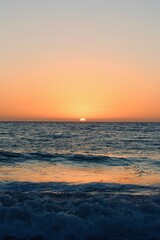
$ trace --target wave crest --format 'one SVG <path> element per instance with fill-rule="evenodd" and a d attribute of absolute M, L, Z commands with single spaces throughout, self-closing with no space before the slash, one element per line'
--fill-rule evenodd
<path fill-rule="evenodd" d="M 85 162 L 90 163 L 102 164 L 104 163 L 111 166 L 117 165 L 116 166 L 128 165 L 129 160 L 126 158 L 117 157 L 113 157 L 101 155 L 97 155 L 77 154 L 60 154 L 56 153 L 54 154 L 37 152 L 35 153 L 22 153 L 12 152 L 0 151 L 0 159 L 1 163 L 11 163 L 24 161 L 31 160 L 55 162 L 62 162 L 64 161 L 81 163 Z"/>

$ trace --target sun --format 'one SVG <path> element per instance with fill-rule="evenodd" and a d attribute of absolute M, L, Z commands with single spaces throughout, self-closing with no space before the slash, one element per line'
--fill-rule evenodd
<path fill-rule="evenodd" d="M 84 117 L 80 118 L 80 122 L 85 122 L 86 120 L 86 118 L 82 118 Z"/>

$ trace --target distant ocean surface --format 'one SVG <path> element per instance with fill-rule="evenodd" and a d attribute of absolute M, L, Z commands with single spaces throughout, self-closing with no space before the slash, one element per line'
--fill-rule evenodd
<path fill-rule="evenodd" d="M 0 122 L 0 239 L 37 240 L 69 239 L 74 240 L 99 240 L 103 239 L 110 240 L 160 240 L 160 234 L 160 123 L 100 123 L 38 122 Z"/>

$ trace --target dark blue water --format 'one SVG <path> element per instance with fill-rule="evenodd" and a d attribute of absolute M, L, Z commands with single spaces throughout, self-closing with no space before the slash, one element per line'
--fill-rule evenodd
<path fill-rule="evenodd" d="M 137 240 L 160 240 L 160 234 L 160 123 L 64 123 L 42 122 L 0 122 L 0 239 L 41 239 L 64 239 L 89 240 L 93 239 Z"/>
<path fill-rule="evenodd" d="M 104 155 L 132 157 L 142 157 L 153 158 L 159 160 L 160 158 L 160 123 L 68 123 L 24 122 L 0 122 L 0 150 L 3 151 L 23 153 L 38 152 L 56 154 L 54 153 L 75 154 Z"/>

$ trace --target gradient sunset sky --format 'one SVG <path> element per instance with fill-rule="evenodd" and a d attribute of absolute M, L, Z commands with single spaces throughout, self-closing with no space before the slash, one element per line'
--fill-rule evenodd
<path fill-rule="evenodd" d="M 160 121 L 160 0 L 155 0 L 0 0 L 0 120 L 79 120 L 82 116 L 89 120 L 142 121 Z"/>

